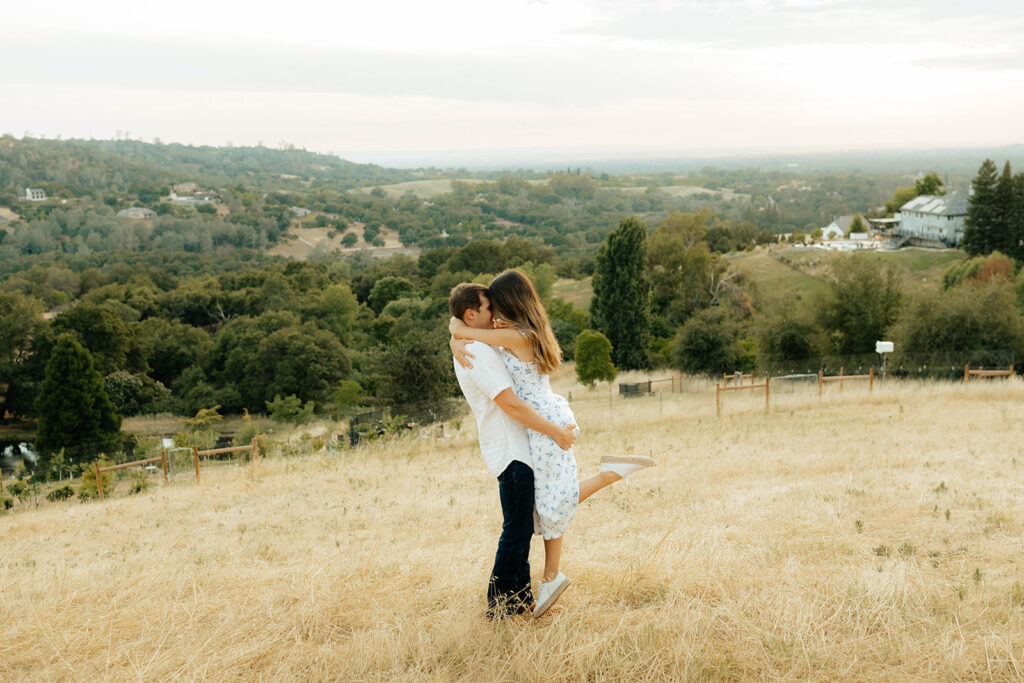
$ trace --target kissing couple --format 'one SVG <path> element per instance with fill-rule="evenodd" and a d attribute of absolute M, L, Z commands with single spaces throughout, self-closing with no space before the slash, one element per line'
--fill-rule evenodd
<path fill-rule="evenodd" d="M 488 287 L 473 283 L 462 283 L 453 288 L 449 297 L 451 346 L 458 383 L 477 420 L 479 446 L 488 469 L 497 479 L 503 522 L 487 590 L 487 616 L 492 619 L 529 613 L 538 618 L 550 609 L 570 583 L 570 579 L 559 571 L 563 538 L 579 504 L 599 490 L 629 476 L 634 471 L 655 464 L 650 457 L 631 455 L 604 455 L 599 473 L 579 481 L 573 449 L 579 430 L 567 400 L 551 391 L 549 377 L 561 364 L 562 354 L 545 310 L 531 281 L 522 272 L 512 269 L 499 274 Z M 536 602 L 531 589 L 529 557 L 530 545 L 534 532 L 544 536 L 545 564 Z"/>

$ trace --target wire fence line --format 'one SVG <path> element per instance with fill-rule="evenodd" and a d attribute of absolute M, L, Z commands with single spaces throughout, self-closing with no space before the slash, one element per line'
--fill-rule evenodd
<path fill-rule="evenodd" d="M 818 391 L 818 372 L 824 376 L 865 375 L 873 370 L 877 380 L 911 379 L 962 382 L 966 368 L 994 370 L 1021 367 L 1015 351 L 984 349 L 958 352 L 866 354 L 769 361 L 753 373 L 755 382 L 768 375 L 772 391 L 782 394 Z M 21 460 L 25 469 L 46 479 L 62 481 L 78 473 L 101 456 L 113 465 L 160 456 L 161 451 L 167 450 L 170 480 L 194 476 L 191 448 L 168 446 L 164 440 L 129 435 L 120 440 L 82 443 L 65 447 L 61 453 L 36 454 L 30 439 L 0 440 L 0 476 L 8 480 L 14 475 Z M 461 396 L 360 409 L 335 420 L 336 428 L 317 438 L 330 449 L 350 448 L 379 437 L 435 424 L 442 435 L 446 421 L 465 419 L 469 414 L 468 406 Z M 611 403 L 664 393 L 689 394 L 714 393 L 716 384 L 722 381 L 722 374 L 682 375 L 670 370 L 652 369 L 647 380 L 615 382 L 593 391 L 571 390 L 566 392 L 570 402 L 583 404 L 602 400 Z M 304 451 L 304 443 L 275 443 L 273 455 L 288 455 Z M 206 447 L 218 448 L 233 445 L 232 434 L 223 434 Z M 228 454 L 209 457 L 214 460 L 243 461 L 245 455 Z M 734 373 L 750 371 L 736 368 Z"/>

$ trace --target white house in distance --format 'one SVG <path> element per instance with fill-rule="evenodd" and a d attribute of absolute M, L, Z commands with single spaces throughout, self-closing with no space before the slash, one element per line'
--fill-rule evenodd
<path fill-rule="evenodd" d="M 897 231 L 899 235 L 911 241 L 930 246 L 958 246 L 962 240 L 968 205 L 968 198 L 958 190 L 943 196 L 933 196 L 925 195 L 917 197 L 903 205 L 900 210 L 901 218 Z"/>
<path fill-rule="evenodd" d="M 823 240 L 831 240 L 842 239 L 844 236 L 844 231 L 839 226 L 835 220 L 831 224 L 821 229 L 821 235 Z"/>

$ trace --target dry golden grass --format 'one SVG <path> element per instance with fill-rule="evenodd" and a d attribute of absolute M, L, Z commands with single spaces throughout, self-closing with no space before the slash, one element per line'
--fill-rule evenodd
<path fill-rule="evenodd" d="M 577 454 L 582 473 L 594 472 L 602 452 L 654 454 L 660 466 L 599 493 L 580 508 L 566 541 L 563 569 L 574 581 L 553 618 L 490 623 L 483 619 L 483 592 L 500 523 L 497 488 L 477 453 L 473 421 L 415 434 L 350 450 L 207 468 L 201 487 L 187 482 L 101 503 L 55 505 L 0 517 L 0 680 L 161 679 L 450 680 L 904 680 L 1021 679 L 1024 675 L 1024 570 L 1021 566 L 1024 456 L 1017 433 L 1024 414 L 1024 383 L 997 381 L 972 385 L 891 383 L 869 395 L 865 387 L 833 388 L 820 403 L 815 394 L 779 394 L 766 414 L 762 397 L 732 393 L 723 399 L 723 416 L 715 419 L 713 391 L 625 401 L 574 388 L 575 405 L 583 432 Z M 534 578 L 542 560 L 542 544 L 534 543 Z M 572 388 L 571 376 L 556 382 L 564 392 Z"/>

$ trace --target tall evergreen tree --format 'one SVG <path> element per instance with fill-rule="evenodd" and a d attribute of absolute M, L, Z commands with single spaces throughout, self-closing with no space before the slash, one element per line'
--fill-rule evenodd
<path fill-rule="evenodd" d="M 1014 179 L 1013 206 L 1011 217 L 1011 227 L 1013 238 L 1013 249 L 1007 254 L 1020 261 L 1024 261 L 1024 172 L 1018 172 Z"/>
<path fill-rule="evenodd" d="M 996 194 L 997 174 L 995 163 L 987 158 L 981 166 L 977 175 L 972 182 L 973 193 L 969 199 L 968 211 L 966 219 L 962 246 L 969 255 L 989 254 L 994 248 L 993 235 L 997 220 Z"/>
<path fill-rule="evenodd" d="M 105 391 L 103 378 L 95 368 L 92 356 L 71 334 L 63 334 L 58 339 L 50 355 L 45 375 L 36 403 L 39 416 L 36 435 L 36 447 L 42 453 L 52 453 L 64 447 L 69 454 L 92 460 L 101 452 L 114 450 L 119 446 L 121 419 Z"/>
<path fill-rule="evenodd" d="M 621 371 L 648 368 L 650 300 L 650 287 L 645 273 L 647 228 L 643 223 L 634 217 L 622 219 L 618 228 L 610 234 L 597 253 L 593 281 L 594 297 L 591 304 L 592 326 L 608 338 L 612 345 L 612 361 Z"/>
<path fill-rule="evenodd" d="M 1002 174 L 997 181 L 995 189 L 995 208 L 993 237 L 992 248 L 1012 256 L 1015 252 L 1016 242 L 1016 227 L 1014 218 L 1015 208 L 1015 187 L 1010 162 L 1006 160 Z"/>

